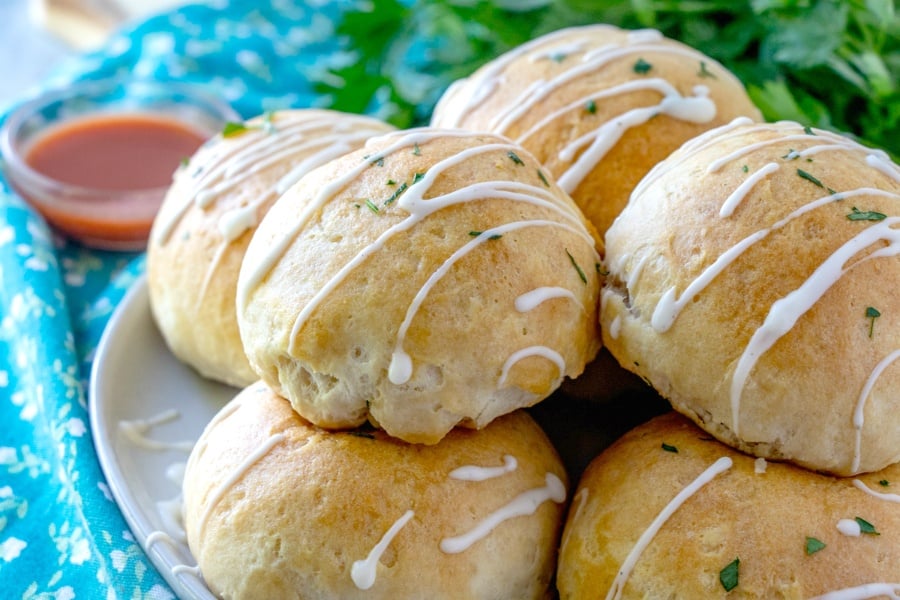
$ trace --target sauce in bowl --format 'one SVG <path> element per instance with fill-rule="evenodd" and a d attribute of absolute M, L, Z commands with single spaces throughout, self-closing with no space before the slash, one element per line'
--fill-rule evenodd
<path fill-rule="evenodd" d="M 140 250 L 144 248 L 155 216 L 177 168 L 227 122 L 240 119 L 227 105 L 189 86 L 146 82 L 92 82 L 48 95 L 25 104 L 11 114 L 0 133 L 0 149 L 3 153 L 5 172 L 14 189 L 40 212 L 49 224 L 65 235 L 88 246 L 119 250 Z"/>

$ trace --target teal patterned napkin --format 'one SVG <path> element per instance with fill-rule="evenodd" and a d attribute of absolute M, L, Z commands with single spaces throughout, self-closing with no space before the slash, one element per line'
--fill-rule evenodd
<path fill-rule="evenodd" d="M 143 255 L 94 251 L 56 237 L 30 207 L 25 205 L 0 177 L 0 420 L 0 598 L 170 599 L 175 596 L 138 546 L 114 501 L 98 464 L 89 428 L 87 386 L 93 353 L 108 318 L 128 287 L 144 269 Z M 334 26 L 355 4 L 347 1 L 322 2 L 234 0 L 186 7 L 154 17 L 118 34 L 102 49 L 73 62 L 46 83 L 49 88 L 71 81 L 123 75 L 158 80 L 190 81 L 209 86 L 246 118 L 276 108 L 322 105 L 324 98 L 313 89 L 339 61 L 346 61 Z"/>

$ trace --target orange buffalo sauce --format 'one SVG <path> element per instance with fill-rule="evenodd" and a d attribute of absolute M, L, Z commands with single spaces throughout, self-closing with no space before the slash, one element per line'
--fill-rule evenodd
<path fill-rule="evenodd" d="M 25 163 L 33 170 L 63 185 L 55 187 L 56 193 L 33 194 L 23 190 L 50 223 L 73 238 L 90 243 L 99 241 L 108 247 L 139 248 L 147 239 L 154 217 L 180 163 L 195 152 L 208 136 L 188 125 L 172 118 L 153 114 L 129 113 L 125 114 L 102 114 L 80 117 L 49 128 L 31 143 L 24 154 Z"/>

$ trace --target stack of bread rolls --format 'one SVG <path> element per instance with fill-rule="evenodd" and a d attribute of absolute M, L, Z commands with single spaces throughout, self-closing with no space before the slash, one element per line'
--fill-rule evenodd
<path fill-rule="evenodd" d="M 788 123 L 764 124 L 740 82 L 715 61 L 657 33 L 598 25 L 557 31 L 499 57 L 446 91 L 428 127 L 397 132 L 373 119 L 324 111 L 283 111 L 259 117 L 214 138 L 179 173 L 154 227 L 147 261 L 153 313 L 174 354 L 205 375 L 242 388 L 208 425 L 189 458 L 184 485 L 186 536 L 209 588 L 223 598 L 466 598 L 807 597 L 900 598 L 900 360 L 898 230 L 891 209 L 900 197 L 900 170 L 885 154 L 831 133 Z M 553 412 L 562 385 L 588 370 L 586 389 L 607 397 L 620 374 L 633 371 L 674 408 L 585 457 L 560 457 L 559 446 L 608 419 L 606 403 L 589 403 L 591 419 L 566 423 L 549 438 L 540 417 Z M 602 345 L 610 360 L 591 374 Z"/>

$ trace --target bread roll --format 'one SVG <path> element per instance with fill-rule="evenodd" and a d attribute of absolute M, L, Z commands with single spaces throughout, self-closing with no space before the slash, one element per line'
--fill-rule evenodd
<path fill-rule="evenodd" d="M 720 64 L 701 53 L 654 30 L 629 31 L 603 24 L 561 29 L 518 47 L 481 67 L 473 75 L 452 85 L 439 101 L 433 113 L 432 126 L 491 131 L 509 136 L 533 153 L 573 198 L 602 235 L 625 204 L 633 187 L 650 168 L 690 138 L 739 116 L 762 118 L 740 82 Z"/>
<path fill-rule="evenodd" d="M 409 445 L 372 429 L 331 433 L 308 424 L 265 385 L 256 384 L 244 390 L 214 418 L 198 442 L 189 459 L 184 480 L 185 521 L 188 542 L 209 587 L 220 597 L 232 599 L 433 598 L 509 599 L 544 598 L 550 594 L 568 481 L 560 460 L 541 429 L 522 410 L 503 417 L 479 431 L 455 430 L 434 446 Z"/>
<path fill-rule="evenodd" d="M 655 598 L 744 598 L 832 599 L 897 598 L 900 590 L 900 464 L 858 479 L 825 476 L 790 464 L 754 459 L 714 440 L 674 411 L 636 428 L 590 463 L 575 491 L 562 538 L 557 579 L 561 600 Z"/>
<path fill-rule="evenodd" d="M 900 170 L 883 152 L 866 148 L 843 136 L 790 123 L 757 124 L 741 119 L 687 143 L 646 177 L 606 236 L 609 277 L 604 291 L 601 321 L 607 347 L 623 366 L 643 376 L 678 409 L 719 439 L 756 456 L 790 460 L 812 469 L 845 475 L 878 470 L 900 460 L 900 251 Z"/>
<path fill-rule="evenodd" d="M 301 416 L 327 429 L 355 427 L 369 419 L 395 437 L 411 442 L 436 443 L 457 424 L 478 428 L 515 409 L 537 403 L 557 388 L 564 377 L 576 377 L 598 351 L 599 256 L 591 228 L 571 199 L 546 176 L 532 156 L 503 137 L 459 131 L 420 129 L 373 138 L 364 148 L 309 173 L 276 202 L 259 227 L 247 251 L 238 282 L 238 322 L 247 356 L 262 379 L 290 401 Z"/>
<path fill-rule="evenodd" d="M 372 118 L 322 110 L 282 110 L 263 115 L 242 124 L 231 124 L 227 131 L 210 140 L 178 170 L 154 224 L 148 248 L 147 263 L 151 307 L 156 321 L 172 353 L 205 377 L 242 387 L 258 379 L 245 357 L 239 335 L 235 311 L 235 290 L 241 261 L 256 225 L 280 193 L 304 172 L 362 145 L 367 138 L 394 128 Z"/>

